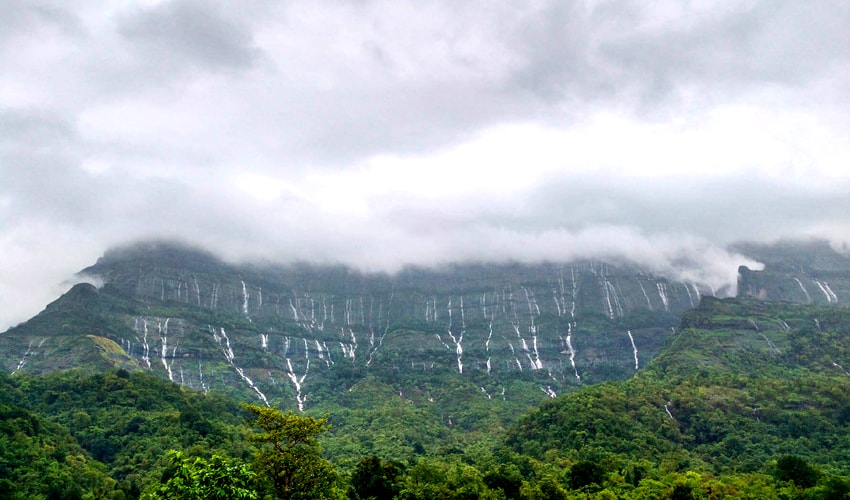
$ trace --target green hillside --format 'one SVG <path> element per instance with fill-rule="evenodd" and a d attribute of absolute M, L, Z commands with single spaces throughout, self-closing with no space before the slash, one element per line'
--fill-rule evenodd
<path fill-rule="evenodd" d="M 588 384 L 629 378 L 639 368 L 632 351 L 639 350 L 639 361 L 645 363 L 657 354 L 678 323 L 678 315 L 713 291 L 697 282 L 677 282 L 627 263 L 459 264 L 430 269 L 408 267 L 395 274 L 363 273 L 342 266 L 274 265 L 238 265 L 224 262 L 205 252 L 168 243 L 149 243 L 109 251 L 94 265 L 84 270 L 81 277 L 103 285 L 77 284 L 33 318 L 0 334 L 0 364 L 8 373 L 39 374 L 72 368 L 94 371 L 137 367 L 157 376 L 195 390 L 213 390 L 236 398 L 300 409 L 336 403 L 340 392 L 369 377 L 391 386 L 395 392 L 434 400 L 454 422 L 459 418 L 452 397 L 440 399 L 441 390 L 432 390 L 426 379 L 453 380 L 451 384 L 476 393 L 496 411 L 509 413 Z"/>
<path fill-rule="evenodd" d="M 345 398 L 317 405 L 303 418 L 326 417 L 331 428 L 318 436 L 323 455 L 331 464 L 327 495 L 351 498 L 524 498 L 845 498 L 850 489 L 850 374 L 843 368 L 850 365 L 850 311 L 840 308 L 740 300 L 703 300 L 700 307 L 684 315 L 681 327 L 657 357 L 630 380 L 594 385 L 544 402 L 515 421 L 508 413 L 492 414 L 471 389 L 453 386 L 437 372 L 422 384 L 434 392 L 399 394 L 394 386 L 368 375 L 345 388 Z M 74 370 L 42 375 L 0 376 L 3 423 L 3 465 L 0 480 L 7 498 L 134 498 L 151 496 L 181 470 L 218 466 L 254 470 L 253 491 L 274 496 L 255 457 L 257 445 L 249 440 L 251 415 L 238 404 L 213 394 L 194 391 L 132 369 L 93 374 Z M 427 401 L 435 395 L 457 401 L 450 411 Z M 89 338 L 106 357 L 116 356 L 113 344 Z M 186 466 L 178 464 L 168 450 L 182 451 Z"/>
<path fill-rule="evenodd" d="M 644 371 L 627 381 L 597 385 L 544 403 L 523 417 L 510 431 L 506 443 L 519 453 L 549 461 L 590 461 L 602 465 L 607 474 L 623 474 L 637 467 L 658 479 L 688 471 L 714 478 L 741 475 L 775 475 L 777 459 L 791 455 L 817 467 L 826 475 L 850 475 L 850 374 L 843 368 L 850 363 L 850 311 L 840 308 L 739 300 L 704 299 L 700 307 L 685 314 L 680 331 Z"/>

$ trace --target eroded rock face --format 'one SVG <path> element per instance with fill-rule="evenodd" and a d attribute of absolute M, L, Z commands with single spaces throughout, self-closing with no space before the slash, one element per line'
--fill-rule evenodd
<path fill-rule="evenodd" d="M 452 265 L 437 269 L 410 268 L 393 275 L 360 273 L 342 266 L 240 266 L 227 264 L 204 252 L 168 244 L 148 244 L 109 252 L 82 275 L 98 277 L 104 284 L 98 291 L 89 286 L 76 287 L 32 320 L 0 336 L 0 360 L 8 371 L 45 371 L 74 364 L 74 357 L 90 348 L 85 334 L 112 339 L 140 368 L 198 390 L 220 390 L 270 403 L 280 401 L 301 408 L 333 396 L 367 374 L 390 380 L 402 392 L 409 388 L 427 394 L 426 381 L 440 374 L 479 390 L 482 397 L 497 399 L 549 397 L 579 385 L 630 376 L 655 355 L 678 324 L 678 315 L 713 292 L 697 284 L 672 282 L 631 266 L 589 262 L 531 265 L 507 264 Z M 69 307 L 82 297 L 98 307 Z"/>
<path fill-rule="evenodd" d="M 739 268 L 739 279 L 738 292 L 740 296 L 747 296 L 764 300 L 783 301 L 807 304 L 830 305 L 847 305 L 850 301 L 850 258 L 834 250 L 826 242 L 790 243 L 771 245 L 752 245 L 742 246 L 742 250 L 757 258 L 765 264 L 764 270 L 756 271 L 743 267 Z"/>

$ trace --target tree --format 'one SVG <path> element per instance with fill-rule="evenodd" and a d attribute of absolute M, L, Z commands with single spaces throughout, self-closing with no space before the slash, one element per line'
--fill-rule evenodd
<path fill-rule="evenodd" d="M 822 497 L 826 500 L 838 500 L 847 499 L 850 494 L 850 478 L 833 476 L 828 478 L 822 488 Z"/>
<path fill-rule="evenodd" d="M 600 486 L 604 481 L 606 476 L 605 471 L 600 465 L 595 462 L 584 460 L 578 462 L 572 466 L 567 475 L 567 481 L 571 489 L 577 490 L 588 486 L 595 485 Z"/>
<path fill-rule="evenodd" d="M 261 430 L 248 436 L 249 441 L 257 443 L 260 447 L 255 454 L 254 469 L 265 477 L 277 497 L 284 500 L 321 499 L 334 497 L 334 490 L 338 479 L 335 469 L 329 461 L 321 457 L 321 450 L 315 437 L 331 428 L 326 418 L 301 417 L 290 411 L 283 413 L 276 409 L 246 404 L 245 408 L 257 417 L 251 424 Z"/>
<path fill-rule="evenodd" d="M 173 469 L 166 473 L 163 479 L 168 478 L 150 497 L 154 499 L 171 500 L 254 500 L 258 498 L 257 492 L 250 486 L 255 475 L 245 464 L 232 462 L 218 455 L 213 455 L 209 462 L 201 458 L 190 459 L 185 457 L 182 452 L 171 451 L 167 454 Z"/>
<path fill-rule="evenodd" d="M 803 459 L 799 457 L 791 455 L 786 455 L 778 458 L 774 477 L 780 481 L 794 481 L 795 484 L 803 488 L 808 488 L 814 486 L 818 481 L 820 474 L 818 470 Z"/>
<path fill-rule="evenodd" d="M 670 500 L 693 500 L 694 498 L 693 488 L 689 485 L 684 483 L 676 483 L 670 495 Z"/>
<path fill-rule="evenodd" d="M 485 474 L 483 478 L 484 483 L 491 489 L 496 490 L 501 489 L 506 499 L 512 499 L 519 498 L 523 481 L 523 477 L 515 464 L 500 464 Z"/>
<path fill-rule="evenodd" d="M 357 500 L 394 498 L 399 491 L 398 477 L 401 473 L 397 467 L 390 462 L 382 462 L 378 456 L 370 456 L 362 459 L 355 468 L 351 478 L 351 490 L 349 497 Z"/>

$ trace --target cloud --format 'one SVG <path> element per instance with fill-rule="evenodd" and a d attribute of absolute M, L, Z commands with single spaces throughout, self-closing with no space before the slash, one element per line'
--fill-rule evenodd
<path fill-rule="evenodd" d="M 256 63 L 261 53 L 253 42 L 249 27 L 236 21 L 219 5 L 190 0 L 176 0 L 137 9 L 124 15 L 118 27 L 118 32 L 132 51 L 137 53 L 137 58 L 151 64 L 151 70 L 157 72 L 172 72 L 196 68 L 212 71 L 234 71 L 247 69 Z"/>
<path fill-rule="evenodd" d="M 723 5 L 707 2 L 607 0 L 565 3 L 552 0 L 525 3 L 389 1 L 198 2 L 191 0 L 96 1 L 79 4 L 45 1 L 0 3 L 0 267 L 0 327 L 28 318 L 55 296 L 55 287 L 111 246 L 144 238 L 180 237 L 232 260 L 252 258 L 341 262 L 372 270 L 392 270 L 409 263 L 428 265 L 458 260 L 519 261 L 625 258 L 663 274 L 722 288 L 734 283 L 736 265 L 753 262 L 727 248 L 739 239 L 768 241 L 797 236 L 825 236 L 839 246 L 850 240 L 848 200 L 850 47 L 850 7 L 840 0 L 809 3 L 761 1 Z"/>
<path fill-rule="evenodd" d="M 61 3 L 55 2 L 31 2 L 23 0 L 8 0 L 0 4 L 0 41 L 7 45 L 12 39 L 26 35 L 31 36 L 35 33 L 41 35 L 44 31 L 56 30 L 68 36 L 74 36 L 80 33 L 81 29 L 79 18 L 61 7 Z"/>

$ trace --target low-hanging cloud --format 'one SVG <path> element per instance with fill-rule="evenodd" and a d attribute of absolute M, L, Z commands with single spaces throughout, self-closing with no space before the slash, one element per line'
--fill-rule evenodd
<path fill-rule="evenodd" d="M 738 265 L 759 265 L 728 248 L 740 240 L 768 242 L 790 237 L 826 237 L 839 249 L 850 240 L 849 145 L 850 8 L 841 0 L 811 3 L 760 1 L 723 6 L 673 1 L 540 2 L 517 4 L 388 1 L 253 2 L 249 5 L 189 0 L 65 2 L 0 2 L 0 329 L 33 315 L 60 292 L 66 279 L 114 245 L 150 238 L 173 238 L 206 248 L 227 259 L 343 263 L 365 270 L 394 271 L 406 265 L 436 265 L 452 262 L 614 260 L 634 263 L 654 273 L 732 292 Z"/>

